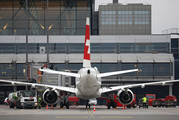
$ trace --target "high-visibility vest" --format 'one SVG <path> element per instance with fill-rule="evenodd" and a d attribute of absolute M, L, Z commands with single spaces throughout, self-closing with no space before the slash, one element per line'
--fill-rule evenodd
<path fill-rule="evenodd" d="M 147 98 L 145 97 L 141 100 L 143 100 L 143 103 L 147 103 Z"/>

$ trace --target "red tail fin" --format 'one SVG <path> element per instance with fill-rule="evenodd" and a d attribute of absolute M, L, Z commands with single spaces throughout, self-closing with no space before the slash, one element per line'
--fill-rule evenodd
<path fill-rule="evenodd" d="M 84 51 L 83 66 L 84 67 L 91 67 L 90 58 L 90 28 L 89 19 L 87 16 L 86 21 L 86 27 L 85 38 Z"/>

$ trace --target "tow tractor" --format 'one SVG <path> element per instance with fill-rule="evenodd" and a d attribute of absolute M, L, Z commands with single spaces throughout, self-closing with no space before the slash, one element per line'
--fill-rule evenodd
<path fill-rule="evenodd" d="M 152 103 L 155 99 L 156 101 L 156 94 L 146 94 L 146 98 L 148 99 L 149 103 L 148 102 L 149 106 L 152 106 Z"/>

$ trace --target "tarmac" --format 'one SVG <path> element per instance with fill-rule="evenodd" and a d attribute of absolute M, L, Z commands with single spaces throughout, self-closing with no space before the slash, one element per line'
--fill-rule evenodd
<path fill-rule="evenodd" d="M 114 108 L 109 109 L 108 110 L 106 106 L 95 106 L 95 111 L 93 111 L 94 109 L 92 105 L 90 109 L 88 108 L 84 108 L 87 106 L 72 106 L 71 105 L 69 109 L 64 108 L 62 109 L 61 110 L 59 106 L 53 108 L 52 110 L 50 106 L 47 110 L 45 106 L 41 109 L 23 109 L 9 108 L 9 106 L 0 105 L 0 120 L 49 120 L 67 120 L 82 119 L 89 120 L 87 119 L 93 120 L 91 119 L 98 120 L 111 120 L 122 119 L 129 120 L 127 119 L 134 120 L 149 120 L 153 119 L 158 120 L 179 120 L 179 105 L 175 108 L 169 107 L 170 108 L 155 107 L 151 107 L 150 105 L 148 109 L 142 108 L 136 107 L 138 108 L 129 108 L 125 109 L 121 108 L 113 109 Z"/>

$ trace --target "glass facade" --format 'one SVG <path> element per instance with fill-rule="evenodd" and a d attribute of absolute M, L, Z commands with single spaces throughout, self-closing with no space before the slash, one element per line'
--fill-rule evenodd
<path fill-rule="evenodd" d="M 178 50 L 179 52 L 179 48 L 178 45 L 179 47 L 178 42 L 179 39 L 177 38 L 172 38 L 171 41 L 171 53 L 173 53 L 174 57 L 177 58 L 179 57 Z"/>
<path fill-rule="evenodd" d="M 57 71 L 61 71 L 67 69 L 65 63 L 56 63 L 58 64 L 51 63 L 49 66 L 50 68 Z"/>
<path fill-rule="evenodd" d="M 18 77 L 16 76 L 21 77 L 25 77 L 26 76 L 26 72 L 25 68 L 26 70 L 26 65 L 25 64 L 17 63 L 8 63 L 10 64 L 6 63 L 2 63 L 4 64 L 0 64 L 0 77 L 11 77 L 9 78 Z"/>
<path fill-rule="evenodd" d="M 119 4 L 109 4 L 107 5 L 99 5 L 99 35 L 151 35 L 151 5 L 139 4 L 125 4 L 127 5 Z"/>
<path fill-rule="evenodd" d="M 17 72 L 16 71 L 17 76 L 25 77 L 26 75 L 26 64 L 16 64 L 16 68 Z"/>
<path fill-rule="evenodd" d="M 101 73 L 110 72 L 119 70 L 118 69 L 118 64 L 116 63 L 101 63 L 102 68 L 101 71 L 102 69 Z"/>
<path fill-rule="evenodd" d="M 0 47 L 0 53 L 15 53 L 16 47 L 15 45 L 17 44 L 9 43 L 4 43 L 2 44 L 1 42 Z"/>
<path fill-rule="evenodd" d="M 153 76 L 153 65 L 155 64 L 149 63 L 139 63 L 138 66 L 139 71 L 138 75 L 141 76 Z M 168 69 L 169 69 L 169 68 L 168 67 Z"/>
<path fill-rule="evenodd" d="M 126 70 L 133 69 L 137 69 L 137 63 L 122 63 L 121 66 L 121 70 Z M 132 72 L 130 73 L 122 74 L 122 76 L 137 76 L 136 72 Z"/>
<path fill-rule="evenodd" d="M 49 12 L 48 16 L 49 22 L 49 26 L 47 26 L 47 4 L 46 0 L 28 0 L 28 34 L 31 35 L 46 35 L 46 30 L 48 27 L 49 31 L 49 35 L 84 35 L 85 33 L 85 29 L 86 17 L 92 18 L 91 17 L 92 1 L 88 0 L 49 0 Z M 0 3 L 0 35 L 25 35 L 26 33 L 26 4 L 25 0 L 1 0 Z"/>
<path fill-rule="evenodd" d="M 102 17 L 102 19 L 101 24 L 104 25 L 116 25 L 116 11 L 101 11 Z"/>
<path fill-rule="evenodd" d="M 84 51 L 84 44 L 82 43 L 70 43 L 69 46 L 69 53 L 83 53 Z"/>
<path fill-rule="evenodd" d="M 170 75 L 170 71 L 169 67 L 170 69 L 170 64 L 168 63 L 157 63 L 155 64 L 154 65 L 154 72 L 155 76 L 169 76 Z"/>
<path fill-rule="evenodd" d="M 0 64 L 0 76 L 12 76 L 12 73 L 13 69 L 12 64 L 8 64 L 4 63 L 5 64 Z"/>
<path fill-rule="evenodd" d="M 120 43 L 120 47 L 119 45 L 120 51 L 119 49 L 120 53 L 135 53 L 135 43 Z"/>
<path fill-rule="evenodd" d="M 143 25 L 147 24 L 145 25 L 149 24 L 149 11 L 134 11 L 134 17 L 135 15 L 134 19 L 135 18 L 134 22 L 135 20 L 134 24 L 137 25 Z"/>
<path fill-rule="evenodd" d="M 159 53 L 170 53 L 169 43 L 120 43 L 120 51 L 118 52 L 123 53 L 154 53 L 152 52 Z"/>
<path fill-rule="evenodd" d="M 173 76 L 173 63 L 122 63 L 118 62 L 120 63 L 92 63 L 92 67 L 97 67 L 100 73 L 117 71 L 120 70 L 139 69 L 139 73 L 138 74 L 135 72 L 123 74 L 120 76 L 145 76 L 149 77 L 158 76 Z M 21 77 L 25 77 L 26 72 L 25 69 L 26 68 L 25 64 L 19 63 L 11 64 L 11 63 L 9 64 L 0 64 L 0 77 L 11 77 L 16 76 Z M 82 68 L 82 63 L 51 63 L 50 66 L 51 69 L 59 71 L 67 69 L 68 70 L 78 70 Z"/>
<path fill-rule="evenodd" d="M 169 43 L 91 43 L 91 53 L 117 53 L 115 54 L 124 53 L 151 53 L 155 52 L 162 53 L 170 53 L 169 48 Z M 70 54 L 79 53 L 83 53 L 84 49 L 84 43 L 50 43 L 49 46 L 49 53 L 57 53 L 55 54 L 64 53 L 72 53 Z M 24 43 L 0 43 L 0 53 L 3 54 L 12 53 L 17 54 L 26 53 L 26 44 Z M 41 46 L 45 47 L 45 50 L 47 50 L 47 44 L 45 43 L 29 43 L 28 46 L 28 52 L 31 53 L 39 53 L 39 50 Z M 47 51 L 44 52 L 48 53 L 47 52 Z"/>
<path fill-rule="evenodd" d="M 117 21 L 118 25 L 142 25 L 149 24 L 149 11 L 101 11 L 101 15 L 102 19 L 101 21 L 101 25 L 116 25 L 116 16 L 118 16 L 118 17 Z"/>
<path fill-rule="evenodd" d="M 118 11 L 118 24 L 121 25 L 132 25 L 133 23 L 133 19 L 132 21 L 133 16 L 132 18 L 133 15 L 133 11 Z"/>

